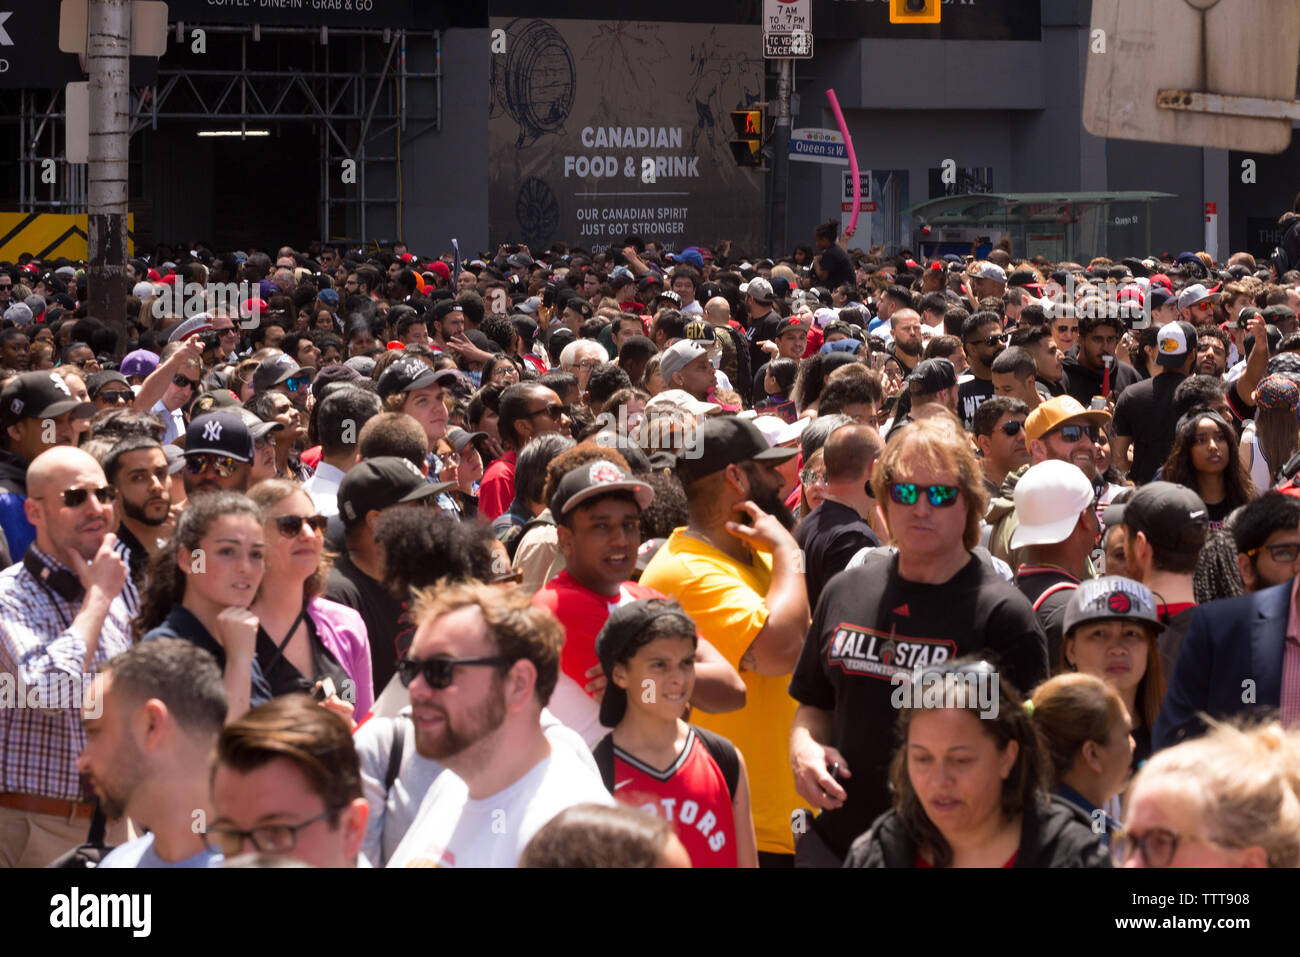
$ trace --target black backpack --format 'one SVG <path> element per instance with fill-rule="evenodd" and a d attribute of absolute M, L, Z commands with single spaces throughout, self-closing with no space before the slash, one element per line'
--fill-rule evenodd
<path fill-rule="evenodd" d="M 1273 265 L 1279 278 L 1285 273 L 1294 269 L 1300 268 L 1300 223 L 1295 223 L 1285 233 L 1281 242 L 1273 251 L 1271 259 Z"/>
<path fill-rule="evenodd" d="M 727 739 L 698 727 L 692 726 L 695 733 L 706 748 L 722 773 L 730 795 L 734 799 L 739 781 L 739 759 L 737 750 Z M 614 749 L 612 733 L 607 733 L 592 751 L 604 785 L 613 795 L 615 786 L 614 771 Z"/>

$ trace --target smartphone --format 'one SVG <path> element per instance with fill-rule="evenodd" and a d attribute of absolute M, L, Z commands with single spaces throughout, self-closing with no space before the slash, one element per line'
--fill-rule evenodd
<path fill-rule="evenodd" d="M 312 696 L 315 700 L 323 702 L 334 696 L 336 692 L 335 685 L 330 677 L 325 677 L 315 685 L 312 692 Z"/>

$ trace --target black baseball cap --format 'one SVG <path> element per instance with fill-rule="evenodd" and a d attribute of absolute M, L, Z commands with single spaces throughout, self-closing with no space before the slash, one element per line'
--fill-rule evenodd
<path fill-rule="evenodd" d="M 634 477 L 614 463 L 603 458 L 569 470 L 557 484 L 548 504 L 553 517 L 557 520 L 584 502 L 613 492 L 627 492 L 634 495 L 639 509 L 643 510 L 649 507 L 654 497 L 654 490 L 650 485 Z"/>
<path fill-rule="evenodd" d="M 313 378 L 311 389 L 313 395 L 317 400 L 321 399 L 328 386 L 339 383 L 353 383 L 361 381 L 364 377 L 353 367 L 341 363 L 337 363 L 319 370 Z"/>
<path fill-rule="evenodd" d="M 475 440 L 486 437 L 488 433 L 480 432 L 470 432 L 462 428 L 453 426 L 446 430 L 445 437 L 457 453 L 462 452 L 466 446 Z"/>
<path fill-rule="evenodd" d="M 116 370 L 103 370 L 86 376 L 85 382 L 88 394 L 92 400 L 96 398 L 102 388 L 110 382 L 117 382 L 130 388 L 130 384 L 126 377 Z"/>
<path fill-rule="evenodd" d="M 380 456 L 364 460 L 351 468 L 340 482 L 337 498 L 339 514 L 346 526 L 354 526 L 362 522 L 370 510 L 382 510 L 390 506 L 418 501 L 455 487 L 453 482 L 430 483 L 418 467 L 408 459 L 395 456 Z"/>
<path fill-rule="evenodd" d="M 262 360 L 255 370 L 252 379 L 252 386 L 254 393 L 265 392 L 296 377 L 308 374 L 294 359 L 286 354 L 282 353 Z"/>
<path fill-rule="evenodd" d="M 614 728 L 625 715 L 627 704 L 627 692 L 613 682 L 613 668 L 621 659 L 634 653 L 639 640 L 649 626 L 657 620 L 671 615 L 681 620 L 677 623 L 685 634 L 697 635 L 696 625 L 675 600 L 663 598 L 637 600 L 623 605 L 614 610 L 606 620 L 595 640 L 595 650 L 608 684 L 600 703 L 599 720 L 606 727 Z"/>
<path fill-rule="evenodd" d="M 1103 519 L 1105 525 L 1123 524 L 1135 532 L 1142 531 L 1154 546 L 1167 551 L 1196 552 L 1204 545 L 1209 533 L 1209 520 L 1206 506 L 1195 492 L 1185 486 L 1163 481 L 1154 481 L 1140 488 L 1123 503 L 1109 506 L 1104 512 Z"/>
<path fill-rule="evenodd" d="M 731 416 L 710 416 L 699 427 L 699 437 L 694 450 L 687 450 L 677 458 L 677 474 L 685 486 L 724 469 L 729 465 L 751 460 L 784 462 L 798 454 L 798 450 L 770 446 L 763 434 L 751 421 Z"/>
<path fill-rule="evenodd" d="M 192 417 L 217 411 L 224 408 L 239 406 L 238 399 L 229 390 L 221 389 L 201 393 L 195 397 L 188 412 Z"/>
<path fill-rule="evenodd" d="M 43 371 L 22 373 L 7 383 L 0 395 L 0 408 L 5 426 L 14 424 L 25 418 L 37 419 L 57 417 L 73 411 L 79 417 L 91 418 L 98 411 L 93 403 L 81 401 L 72 396 L 69 388 L 62 378 L 53 372 Z"/>
<path fill-rule="evenodd" d="M 186 455 L 205 453 L 227 456 L 243 462 L 251 462 L 254 457 L 254 443 L 253 434 L 241 416 L 232 411 L 218 411 L 200 415 L 192 419 L 187 429 L 184 450 Z"/>
<path fill-rule="evenodd" d="M 958 379 L 954 364 L 947 358 L 937 357 L 920 361 L 908 377 L 909 389 L 913 394 L 932 395 L 957 385 Z"/>
<path fill-rule="evenodd" d="M 250 410 L 238 406 L 231 410 L 240 417 L 248 427 L 255 442 L 260 441 L 272 432 L 279 431 L 285 429 L 285 423 L 273 420 L 263 420 Z"/>
<path fill-rule="evenodd" d="M 377 390 L 381 399 L 402 392 L 407 392 L 428 387 L 437 382 L 456 380 L 457 374 L 455 369 L 434 370 L 421 358 L 414 356 L 404 356 L 395 360 L 384 369 L 377 382 Z"/>

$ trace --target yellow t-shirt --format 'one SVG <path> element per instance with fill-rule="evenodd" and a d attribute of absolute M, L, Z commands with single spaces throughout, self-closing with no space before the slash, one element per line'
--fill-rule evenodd
<path fill-rule="evenodd" d="M 638 582 L 676 598 L 701 632 L 739 672 L 740 660 L 768 619 L 765 599 L 771 580 L 771 555 L 756 553 L 753 565 L 741 565 L 708 543 L 685 535 L 678 527 L 651 560 Z M 746 670 L 740 674 L 748 690 L 745 708 L 721 715 L 693 711 L 691 722 L 728 738 L 742 753 L 747 765 L 758 851 L 774 853 L 794 853 L 791 812 L 808 805 L 796 792 L 788 755 L 788 740 L 798 703 L 788 695 L 789 676 L 767 677 Z"/>

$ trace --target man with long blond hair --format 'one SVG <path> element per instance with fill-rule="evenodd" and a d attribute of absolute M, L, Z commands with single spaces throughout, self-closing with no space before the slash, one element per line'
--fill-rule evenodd
<path fill-rule="evenodd" d="M 863 565 L 833 576 L 822 591 L 789 692 L 800 704 L 791 729 L 790 757 L 799 794 L 823 812 L 796 846 L 796 866 L 838 866 L 853 840 L 889 807 L 887 771 L 893 747 L 893 689 L 914 670 L 976 653 L 996 662 L 1002 674 L 1017 688 L 1030 688 L 1048 675 L 1046 640 L 1028 601 L 971 552 L 980 539 L 980 519 L 987 505 L 981 471 L 958 424 L 945 416 L 908 424 L 893 434 L 872 475 L 872 490 L 896 551 L 870 553 Z"/>

